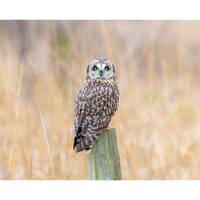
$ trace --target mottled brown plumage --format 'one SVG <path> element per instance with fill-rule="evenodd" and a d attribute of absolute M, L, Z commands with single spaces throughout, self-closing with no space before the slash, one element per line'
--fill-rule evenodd
<path fill-rule="evenodd" d="M 99 134 L 108 127 L 112 117 L 116 111 L 118 107 L 119 99 L 119 93 L 117 84 L 116 79 L 114 66 L 111 62 L 106 59 L 95 59 L 89 64 L 87 72 L 89 73 L 84 83 L 78 92 L 76 96 L 75 107 L 74 135 L 74 149 L 78 152 L 84 150 L 89 151 L 92 146 L 97 139 Z M 95 68 L 99 68 L 99 70 Z"/>

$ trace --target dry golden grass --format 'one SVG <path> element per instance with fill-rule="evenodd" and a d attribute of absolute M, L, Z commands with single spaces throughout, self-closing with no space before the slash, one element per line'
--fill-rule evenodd
<path fill-rule="evenodd" d="M 0 22 L 0 171 L 0 179 L 87 179 L 87 166 L 85 154 L 75 154 L 72 150 L 72 134 L 74 94 L 84 80 L 86 73 L 86 65 L 90 59 L 102 55 L 108 57 L 116 65 L 121 98 L 119 111 L 113 119 L 111 126 L 117 129 L 119 147 L 123 177 L 125 179 L 200 179 L 200 173 L 200 73 L 200 22 L 136 21 L 54 21 L 38 22 L 32 21 L 12 22 Z"/>

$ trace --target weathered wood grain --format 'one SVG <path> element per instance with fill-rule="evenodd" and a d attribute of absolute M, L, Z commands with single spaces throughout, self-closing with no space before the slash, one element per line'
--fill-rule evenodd
<path fill-rule="evenodd" d="M 88 155 L 88 165 L 89 179 L 94 180 L 121 180 L 122 177 L 120 163 L 120 159 L 117 144 L 116 130 L 112 128 L 113 129 L 108 129 L 103 132 L 93 147 L 91 151 Z"/>

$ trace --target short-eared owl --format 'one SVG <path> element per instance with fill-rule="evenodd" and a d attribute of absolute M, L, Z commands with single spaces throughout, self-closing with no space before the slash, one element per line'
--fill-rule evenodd
<path fill-rule="evenodd" d="M 85 82 L 79 90 L 76 96 L 75 107 L 74 133 L 74 148 L 76 152 L 84 151 L 89 151 L 92 147 L 101 132 L 107 128 L 110 122 L 112 117 L 116 111 L 118 107 L 119 99 L 119 93 L 117 84 L 116 80 L 115 67 L 110 61 L 104 58 L 97 58 L 90 62 L 87 68 L 87 76 Z"/>

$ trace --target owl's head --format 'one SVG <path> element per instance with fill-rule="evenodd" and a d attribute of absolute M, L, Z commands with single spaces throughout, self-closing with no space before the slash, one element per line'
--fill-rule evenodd
<path fill-rule="evenodd" d="M 96 79 L 106 79 L 115 78 L 115 68 L 113 64 L 108 59 L 104 58 L 97 58 L 93 60 L 89 63 L 89 64 L 87 68 L 87 74 L 89 78 Z"/>

